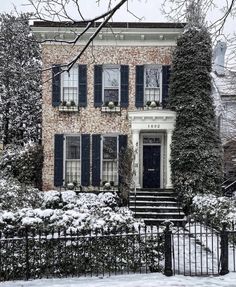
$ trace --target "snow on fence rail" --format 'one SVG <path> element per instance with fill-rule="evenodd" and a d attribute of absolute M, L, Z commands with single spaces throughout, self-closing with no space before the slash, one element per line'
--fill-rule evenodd
<path fill-rule="evenodd" d="M 102 229 L 82 233 L 78 231 L 69 233 L 65 230 L 53 230 L 49 232 L 41 229 L 22 229 L 15 233 L 0 233 L 0 281 L 49 277 L 84 276 L 101 276 L 114 274 L 135 273 L 162 272 L 168 276 L 179 274 L 199 276 L 226 274 L 230 271 L 236 272 L 236 232 L 234 224 L 228 230 L 225 224 L 220 231 L 207 224 L 192 222 L 187 223 L 183 226 L 172 226 L 168 221 L 165 226 L 156 226 L 107 230 Z"/>

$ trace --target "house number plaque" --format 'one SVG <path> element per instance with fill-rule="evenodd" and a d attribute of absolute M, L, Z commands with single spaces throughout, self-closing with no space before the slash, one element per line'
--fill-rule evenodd
<path fill-rule="evenodd" d="M 156 129 L 160 128 L 160 125 L 158 124 L 149 124 L 148 123 L 147 128 L 152 129 Z"/>

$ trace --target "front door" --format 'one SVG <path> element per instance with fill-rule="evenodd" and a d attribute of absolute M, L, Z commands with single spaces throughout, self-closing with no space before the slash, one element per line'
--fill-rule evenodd
<path fill-rule="evenodd" d="M 161 147 L 158 145 L 149 145 L 145 146 L 144 144 L 143 149 L 143 188 L 160 188 L 160 153 Z"/>

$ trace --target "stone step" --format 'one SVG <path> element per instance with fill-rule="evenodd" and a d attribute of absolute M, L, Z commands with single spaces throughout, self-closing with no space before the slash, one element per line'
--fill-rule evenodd
<path fill-rule="evenodd" d="M 171 191 L 161 191 L 163 192 L 155 191 L 136 191 L 136 196 L 171 196 L 175 197 L 175 193 Z M 131 196 L 135 196 L 135 192 L 130 192 L 130 196 L 133 195 Z"/>
<path fill-rule="evenodd" d="M 131 209 L 132 211 L 137 213 L 138 212 L 147 212 L 164 213 L 178 213 L 176 212 L 181 213 L 179 212 L 183 213 L 182 209 L 181 209 L 177 207 L 167 207 L 165 208 L 161 207 L 145 206 L 136 206 L 136 208 L 134 207 L 130 207 L 130 211 Z"/>
<path fill-rule="evenodd" d="M 135 215 L 136 218 L 143 218 L 145 220 L 146 218 L 161 219 L 163 220 L 167 219 L 171 220 L 172 219 L 182 219 L 184 217 L 184 213 L 182 212 L 170 212 L 166 213 L 148 212 L 139 212 L 141 211 L 135 213 Z"/>
<path fill-rule="evenodd" d="M 178 203 L 174 201 L 156 201 L 136 200 L 136 202 L 133 200 L 129 202 L 130 206 L 130 207 L 141 206 L 159 206 L 164 208 L 165 207 L 173 206 L 174 208 L 174 206 L 178 207 Z"/>
<path fill-rule="evenodd" d="M 139 195 L 137 196 L 136 194 L 136 202 L 139 201 L 169 201 L 176 202 L 176 199 L 174 197 L 168 196 L 156 196 L 150 195 L 152 196 Z M 135 201 L 135 196 L 131 195 L 130 197 L 130 201 Z"/>

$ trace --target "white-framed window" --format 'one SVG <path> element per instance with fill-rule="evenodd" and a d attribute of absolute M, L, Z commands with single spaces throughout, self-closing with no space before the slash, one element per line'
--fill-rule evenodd
<path fill-rule="evenodd" d="M 106 105 L 110 102 L 112 102 L 116 105 L 114 106 L 118 106 L 120 101 L 120 67 L 118 66 L 104 66 L 103 69 L 103 101 L 104 105 Z"/>
<path fill-rule="evenodd" d="M 112 136 L 108 135 L 102 137 L 102 181 L 105 182 L 112 182 L 115 184 L 113 185 L 118 185 L 118 136 Z"/>
<path fill-rule="evenodd" d="M 144 103 L 155 101 L 160 103 L 161 101 L 161 92 L 162 72 L 162 66 L 158 65 L 146 65 L 144 71 Z"/>
<path fill-rule="evenodd" d="M 66 104 L 67 103 L 78 105 L 78 79 L 78 65 L 74 65 L 69 72 L 63 72 L 61 75 L 61 99 L 62 103 Z"/>
<path fill-rule="evenodd" d="M 79 185 L 81 181 L 81 137 L 78 135 L 74 136 L 68 135 L 69 136 L 65 136 L 64 161 L 64 172 L 65 184 L 72 183 Z"/>

